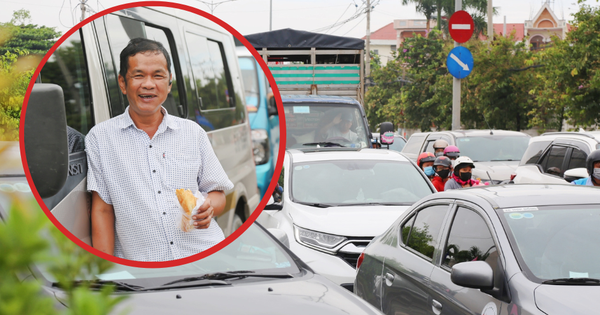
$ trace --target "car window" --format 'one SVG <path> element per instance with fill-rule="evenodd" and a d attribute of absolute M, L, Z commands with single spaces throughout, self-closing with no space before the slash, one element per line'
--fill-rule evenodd
<path fill-rule="evenodd" d="M 522 158 L 528 146 L 530 137 L 524 135 L 522 136 L 511 136 L 489 135 L 487 136 L 481 136 L 459 137 L 456 140 L 458 149 L 459 147 L 462 156 L 467 156 L 475 162 L 492 161 L 520 161 Z"/>
<path fill-rule="evenodd" d="M 417 251 L 432 260 L 434 251 L 437 246 L 443 222 L 449 207 L 446 205 L 434 205 L 426 208 L 418 212 L 412 226 L 407 225 L 403 227 L 402 235 L 406 234 L 405 229 L 411 229 L 408 233 L 407 246 Z"/>
<path fill-rule="evenodd" d="M 392 150 L 399 152 L 401 152 L 404 147 L 406 143 L 404 139 L 399 137 L 395 137 L 394 139 L 394 143 L 389 146 L 389 149 Z"/>
<path fill-rule="evenodd" d="M 567 169 L 567 170 L 577 168 L 584 168 L 586 167 L 586 163 L 587 155 L 584 151 L 574 148 L 572 151 Z"/>
<path fill-rule="evenodd" d="M 434 153 L 434 149 L 433 146 L 434 142 L 438 139 L 430 139 L 432 140 L 428 140 L 425 146 L 425 150 L 422 152 L 427 152 Z"/>
<path fill-rule="evenodd" d="M 532 164 L 536 164 L 539 160 L 544 151 L 552 141 L 540 141 L 538 142 L 533 142 L 529 145 L 522 158 L 520 165 Z"/>
<path fill-rule="evenodd" d="M 542 159 L 540 163 L 543 172 L 548 174 L 560 176 L 565 172 L 562 167 L 565 156 L 566 155 L 567 147 L 561 146 L 552 146 L 549 151 Z"/>
<path fill-rule="evenodd" d="M 425 137 L 425 135 L 412 135 L 408 140 L 405 146 L 402 151 L 402 152 L 409 153 L 413 153 L 418 154 L 422 144 L 423 140 Z"/>
<path fill-rule="evenodd" d="M 493 269 L 497 263 L 496 259 L 498 255 L 496 246 L 489 229 L 484 219 L 476 212 L 467 208 L 459 207 L 452 223 L 447 243 L 446 242 L 443 265 L 450 268 L 457 263 L 472 261 L 487 261 Z"/>

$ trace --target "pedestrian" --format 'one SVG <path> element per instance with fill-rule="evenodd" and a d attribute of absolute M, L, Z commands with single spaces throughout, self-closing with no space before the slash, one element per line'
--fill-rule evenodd
<path fill-rule="evenodd" d="M 451 177 L 445 184 L 445 190 L 457 189 L 475 186 L 480 185 L 480 182 L 478 180 L 472 179 L 472 169 L 475 168 L 473 161 L 467 156 L 463 156 L 458 158 L 454 161 L 454 169 Z"/>
<path fill-rule="evenodd" d="M 445 184 L 449 179 L 453 169 L 452 166 L 452 162 L 449 157 L 444 156 L 440 156 L 436 158 L 433 164 L 434 169 L 437 176 L 432 177 L 432 182 L 438 192 L 444 191 Z"/>
<path fill-rule="evenodd" d="M 129 104 L 124 113 L 93 127 L 84 141 L 88 158 L 87 190 L 92 192 L 92 203 L 91 218 L 93 247 L 108 254 L 127 259 L 141 261 L 165 261 L 183 258 L 198 253 L 215 245 L 225 238 L 214 218 L 224 210 L 226 201 L 224 191 L 234 188 L 215 154 L 205 131 L 196 122 L 169 115 L 163 105 L 171 90 L 172 74 L 169 54 L 161 43 L 143 38 L 135 38 L 121 51 L 118 83 Z M 204 202 L 193 216 L 195 230 L 184 232 L 178 228 L 179 216 L 181 212 L 175 189 L 186 189 L 207 193 Z"/>
<path fill-rule="evenodd" d="M 586 166 L 588 173 L 590 176 L 585 178 L 579 179 L 572 182 L 571 184 L 577 185 L 592 186 L 600 186 L 600 149 L 597 149 L 588 155 L 586 162 Z"/>
<path fill-rule="evenodd" d="M 422 169 L 426 176 L 431 180 L 435 173 L 433 166 L 433 164 L 435 160 L 435 156 L 430 152 L 422 152 L 418 157 L 417 162 L 418 166 Z"/>
<path fill-rule="evenodd" d="M 433 143 L 434 153 L 435 156 L 438 157 L 443 155 L 445 149 L 449 144 L 446 140 L 440 139 L 438 139 Z"/>
<path fill-rule="evenodd" d="M 453 145 L 450 145 L 446 147 L 443 152 L 443 155 L 448 157 L 452 160 L 456 160 L 459 156 L 460 158 L 460 152 L 459 148 Z"/>

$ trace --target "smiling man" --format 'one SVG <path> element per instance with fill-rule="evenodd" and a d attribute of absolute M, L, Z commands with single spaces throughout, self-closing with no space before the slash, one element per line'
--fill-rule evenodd
<path fill-rule="evenodd" d="M 88 190 L 92 192 L 92 239 L 93 247 L 108 254 L 127 259 L 142 261 L 164 261 L 183 258 L 200 252 L 213 246 L 225 238 L 214 218 L 225 209 L 225 191 L 233 187 L 212 149 L 206 132 L 193 121 L 169 115 L 162 105 L 171 91 L 172 74 L 169 54 L 159 42 L 141 38 L 131 40 L 121 53 L 118 82 L 122 93 L 126 95 L 129 105 L 123 114 L 94 126 L 85 139 L 88 158 Z M 190 232 L 183 232 L 178 227 L 179 204 L 175 192 L 179 188 L 208 193 L 207 198 L 193 218 L 196 229 Z"/>

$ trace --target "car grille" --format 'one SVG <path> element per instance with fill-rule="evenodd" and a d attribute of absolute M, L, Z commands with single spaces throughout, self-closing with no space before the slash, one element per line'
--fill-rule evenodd
<path fill-rule="evenodd" d="M 343 249 L 349 244 L 353 244 L 355 247 L 362 248 L 366 247 L 372 239 L 359 238 L 361 239 L 349 239 L 342 247 L 337 253 L 336 255 L 347 263 L 352 267 L 356 269 L 357 262 L 360 255 L 362 251 L 358 252 L 354 251 L 350 252 Z"/>

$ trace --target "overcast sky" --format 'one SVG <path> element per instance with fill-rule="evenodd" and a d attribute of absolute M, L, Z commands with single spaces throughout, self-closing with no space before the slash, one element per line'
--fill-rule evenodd
<path fill-rule="evenodd" d="M 364 13 L 353 19 L 356 14 L 357 7 L 361 7 L 366 0 L 272 0 L 273 13 L 272 30 L 287 28 L 325 33 L 342 36 L 361 37 L 366 34 L 366 19 Z M 267 31 L 269 30 L 269 8 L 270 0 L 237 0 L 225 2 L 221 0 L 179 0 L 177 2 L 195 7 L 211 13 L 209 3 L 218 4 L 214 9 L 213 14 L 233 27 L 243 35 Z M 64 33 L 78 22 L 81 11 L 76 5 L 82 0 L 14 0 L 6 1 L 0 0 L 3 9 L 0 12 L 0 22 L 6 22 L 11 19 L 13 11 L 24 9 L 31 11 L 32 23 L 53 27 Z M 370 0 L 376 4 L 371 16 L 371 33 L 396 19 L 414 19 L 425 17 L 416 11 L 414 5 L 401 6 L 402 0 Z M 494 17 L 494 23 L 502 23 L 505 15 L 508 23 L 522 23 L 537 13 L 543 2 L 539 0 L 497 0 L 492 4 L 499 9 L 499 15 Z M 577 11 L 576 0 L 555 0 L 553 4 L 555 13 L 559 18 L 572 19 L 572 14 Z M 96 12 L 121 4 L 134 1 L 100 0 L 86 0 L 89 7 Z M 597 0 L 587 0 L 591 5 L 598 5 Z M 347 20 L 345 24 L 335 27 L 330 26 Z"/>

